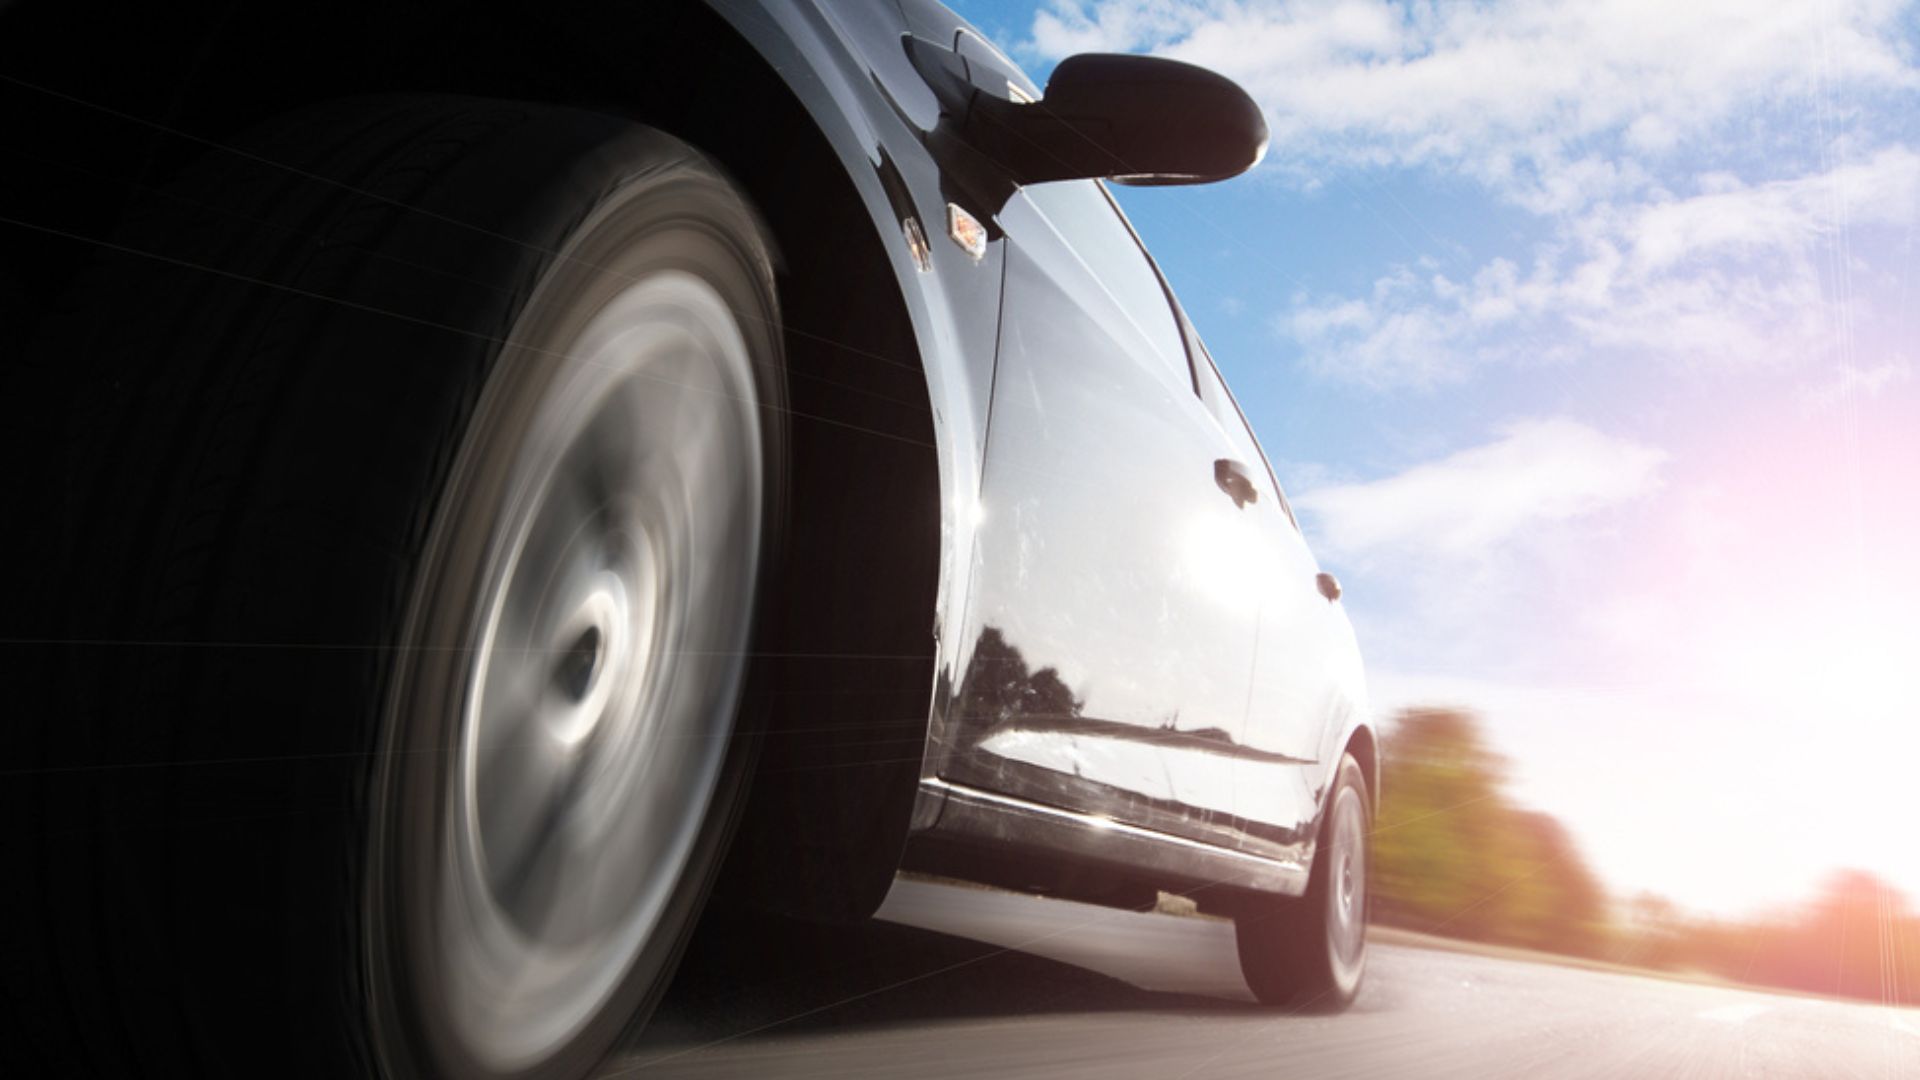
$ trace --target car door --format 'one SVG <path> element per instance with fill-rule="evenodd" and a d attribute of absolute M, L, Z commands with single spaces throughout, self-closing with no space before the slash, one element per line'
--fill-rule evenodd
<path fill-rule="evenodd" d="M 1157 272 L 1104 189 L 1090 180 L 1032 186 L 1014 195 L 995 219 L 1006 243 L 1002 317 L 966 622 L 971 639 L 960 685 L 935 734 L 940 776 L 947 780 L 1224 844 L 1237 842 L 1234 774 L 1252 676 L 1259 601 L 1241 577 L 1260 549 L 1259 532 L 1220 470 L 1234 453 L 1198 396 L 1182 331 Z"/>
<path fill-rule="evenodd" d="M 1247 588 L 1259 596 L 1252 675 L 1244 733 L 1235 771 L 1236 805 L 1247 834 L 1243 846 L 1270 851 L 1275 844 L 1291 848 L 1304 840 L 1315 819 L 1319 794 L 1315 787 L 1325 771 L 1317 766 L 1331 729 L 1343 720 L 1340 667 L 1358 653 L 1338 648 L 1346 621 L 1320 588 L 1318 568 L 1258 442 L 1198 336 L 1189 332 L 1200 396 L 1237 457 L 1255 477 L 1261 495 L 1249 516 L 1260 554 L 1246 577 Z"/>

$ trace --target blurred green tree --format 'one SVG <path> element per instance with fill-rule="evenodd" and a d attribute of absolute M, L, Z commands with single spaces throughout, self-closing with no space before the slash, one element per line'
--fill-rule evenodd
<path fill-rule="evenodd" d="M 1475 715 L 1460 709 L 1418 708 L 1399 713 L 1384 737 L 1383 801 L 1375 834 L 1376 912 L 1383 921 L 1447 935 L 1563 952 L 1594 953 L 1606 939 L 1607 894 L 1564 827 L 1550 815 L 1521 809 L 1506 795 L 1506 765 L 1488 742 Z"/>
<path fill-rule="evenodd" d="M 1616 906 L 1563 825 L 1550 815 L 1520 807 L 1508 796 L 1506 762 L 1493 750 L 1475 714 L 1456 708 L 1415 708 L 1398 713 L 1383 735 L 1382 803 L 1374 831 L 1374 916 L 1384 922 L 1446 936 L 1603 958 L 1619 963 L 1712 975 L 1733 981 L 1896 1004 L 1920 1004 L 1920 920 L 1890 883 L 1860 870 L 1832 875 L 1813 900 L 1798 910 L 1749 920 L 1707 919 L 1685 913 L 1666 899 L 1647 892 Z"/>

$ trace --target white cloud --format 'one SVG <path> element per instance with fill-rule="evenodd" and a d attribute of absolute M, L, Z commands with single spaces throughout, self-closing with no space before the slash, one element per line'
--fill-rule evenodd
<path fill-rule="evenodd" d="M 1616 351 L 1667 362 L 1775 367 L 1822 359 L 1851 346 L 1845 332 L 1872 317 L 1859 292 L 1823 278 L 1868 249 L 1859 239 L 1876 227 L 1911 226 L 1920 218 L 1920 153 L 1897 146 L 1834 168 L 1752 185 L 1721 174 L 1702 176 L 1690 197 L 1666 196 L 1628 207 L 1596 206 L 1565 225 L 1558 240 L 1543 244 L 1526 271 L 1506 257 L 1493 257 L 1463 283 L 1436 272 L 1421 278 L 1402 266 L 1379 278 L 1365 298 L 1298 296 L 1275 328 L 1302 346 L 1308 366 L 1322 375 L 1376 387 L 1426 386 L 1465 376 L 1478 362 L 1553 360 L 1580 352 Z"/>
<path fill-rule="evenodd" d="M 1465 178 L 1536 219 L 1530 246 L 1472 267 L 1420 265 L 1416 281 L 1403 266 L 1379 278 L 1370 296 L 1298 294 L 1275 328 L 1301 345 L 1309 370 L 1376 388 L 1426 387 L 1463 377 L 1485 362 L 1568 360 L 1606 349 L 1665 360 L 1779 367 L 1809 360 L 1850 363 L 1855 323 L 1869 317 L 1850 264 L 1882 233 L 1920 218 L 1920 154 L 1909 147 L 1920 105 L 1912 4 L 1903 0 L 1505 0 L 1437 4 L 1383 0 L 1052 0 L 1034 19 L 1029 51 L 1052 57 L 1083 49 L 1146 50 L 1211 66 L 1237 78 L 1264 104 L 1271 129 L 1273 170 L 1308 186 L 1352 170 L 1409 170 Z M 1481 231 L 1468 242 L 1482 248 L 1498 239 Z"/>
<path fill-rule="evenodd" d="M 1180 0 L 1133 0 L 1123 3 L 1078 4 L 1060 3 L 1035 15 L 1031 49 L 1046 57 L 1057 59 L 1074 53 L 1131 51 L 1182 36 L 1207 17 L 1205 7 Z"/>
<path fill-rule="evenodd" d="M 1499 439 L 1376 481 L 1322 487 L 1305 492 L 1294 501 L 1311 519 L 1317 540 L 1329 551 L 1349 558 L 1382 552 L 1412 552 L 1427 556 L 1477 560 L 1535 526 L 1589 515 L 1655 490 L 1666 454 L 1658 449 L 1608 435 L 1568 418 L 1522 421 L 1505 427 Z"/>
<path fill-rule="evenodd" d="M 1402 4 L 1370 0 L 1056 0 L 1035 18 L 1030 49 L 1050 58 L 1087 50 L 1147 50 L 1213 67 L 1235 77 L 1264 104 L 1273 133 L 1272 158 L 1305 175 L 1329 166 L 1436 166 L 1468 175 L 1538 213 L 1560 212 L 1651 185 L 1641 158 L 1657 160 L 1767 106 L 1841 122 L 1849 95 L 1915 90 L 1920 78 L 1899 38 L 1906 6 L 1898 0 L 1689 0 L 1497 0 L 1491 3 Z"/>
<path fill-rule="evenodd" d="M 1885 148 L 1866 161 L 1841 165 L 1826 171 L 1749 186 L 1732 177 L 1703 178 L 1713 188 L 1691 198 L 1662 200 L 1632 209 L 1622 231 L 1636 268 L 1649 272 L 1664 269 L 1682 260 L 1731 254 L 1750 257 L 1806 248 L 1815 239 L 1844 227 L 1912 224 L 1920 207 L 1920 155 L 1903 147 Z"/>
<path fill-rule="evenodd" d="M 1465 178 L 1536 220 L 1526 245 L 1463 271 L 1452 248 L 1440 263 L 1394 268 L 1364 296 L 1304 292 L 1274 326 L 1301 346 L 1310 371 L 1374 388 L 1427 387 L 1461 378 L 1488 362 L 1563 361 L 1607 350 L 1667 361 L 1769 367 L 1812 361 L 1850 363 L 1855 324 L 1872 317 L 1851 274 L 1876 235 L 1920 218 L 1920 154 L 1908 147 L 1920 105 L 1912 4 L 1899 0 L 1689 0 L 1507 0 L 1437 4 L 1375 0 L 1052 0 L 1035 18 L 1028 50 L 1052 57 L 1083 49 L 1146 50 L 1211 66 L 1237 78 L 1264 104 L 1271 129 L 1273 171 L 1308 186 L 1353 170 L 1398 170 Z M 1500 239 L 1481 231 L 1466 243 L 1480 249 Z"/>
<path fill-rule="evenodd" d="M 1865 367 L 1841 363 L 1830 380 L 1808 391 L 1806 396 L 1810 404 L 1819 407 L 1830 407 L 1864 398 L 1875 398 L 1890 386 L 1906 382 L 1913 376 L 1911 366 L 1903 360 L 1891 360 Z"/>

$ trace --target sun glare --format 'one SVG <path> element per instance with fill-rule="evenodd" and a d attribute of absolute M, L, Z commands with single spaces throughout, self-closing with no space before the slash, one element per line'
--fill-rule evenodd
<path fill-rule="evenodd" d="M 1754 694 L 1777 709 L 1789 709 L 1804 719 L 1883 724 L 1920 717 L 1920 635 L 1911 624 L 1890 618 L 1863 605 L 1852 605 L 1852 610 L 1827 610 L 1801 619 L 1784 612 L 1771 623 L 1730 630 L 1717 669 L 1737 682 L 1732 688 Z"/>

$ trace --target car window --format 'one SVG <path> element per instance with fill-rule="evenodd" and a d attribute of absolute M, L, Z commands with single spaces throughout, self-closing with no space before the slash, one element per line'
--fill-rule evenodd
<path fill-rule="evenodd" d="M 1184 369 L 1189 365 L 1184 339 L 1165 286 L 1118 207 L 1097 181 L 1067 181 L 1027 186 L 1020 193 L 1046 217 L 1160 355 Z"/>

